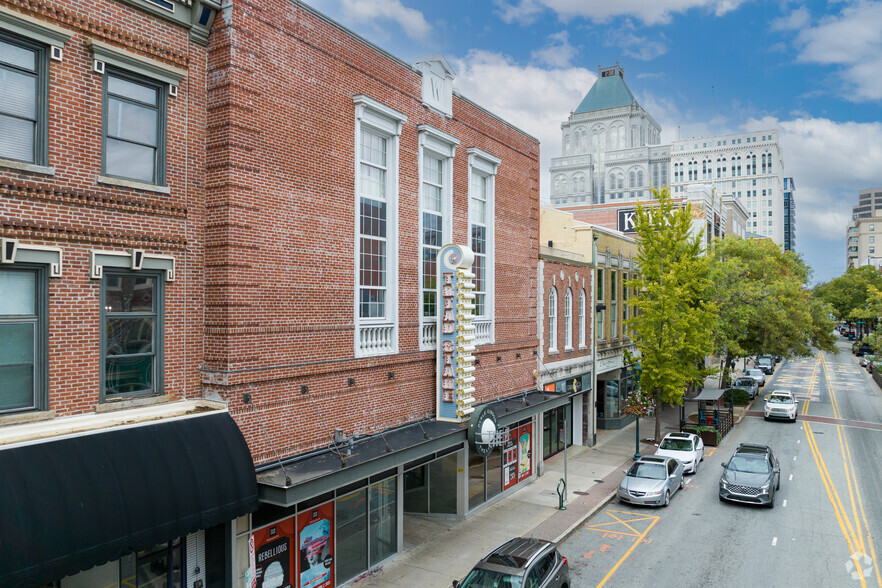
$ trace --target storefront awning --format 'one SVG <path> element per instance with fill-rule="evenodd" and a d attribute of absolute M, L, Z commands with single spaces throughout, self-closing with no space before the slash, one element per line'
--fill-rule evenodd
<path fill-rule="evenodd" d="M 0 577 L 4 586 L 36 586 L 201 529 L 206 529 L 257 509 L 257 486 L 252 458 L 240 430 L 228 413 L 219 412 L 6 448 L 0 451 Z"/>
<path fill-rule="evenodd" d="M 719 399 L 723 394 L 726 391 L 722 389 L 703 389 L 698 395 L 693 398 L 688 398 L 685 400 L 696 400 L 715 401 Z"/>

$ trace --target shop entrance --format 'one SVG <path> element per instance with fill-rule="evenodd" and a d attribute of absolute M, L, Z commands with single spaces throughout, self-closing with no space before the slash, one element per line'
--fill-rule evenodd
<path fill-rule="evenodd" d="M 569 404 L 547 411 L 543 415 L 543 460 L 563 451 L 568 446 L 572 445 L 572 405 Z"/>

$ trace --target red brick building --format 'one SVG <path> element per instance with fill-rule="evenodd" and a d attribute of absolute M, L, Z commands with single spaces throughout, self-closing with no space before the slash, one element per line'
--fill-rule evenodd
<path fill-rule="evenodd" d="M 204 400 L 199 368 L 204 362 L 205 209 L 208 33 L 218 5 L 210 1 L 97 0 L 93 2 L 1 0 L 0 5 L 0 353 L 0 538 L 0 584 L 7 586 L 63 585 L 106 586 L 174 577 L 221 586 L 232 565 L 218 545 L 228 544 L 231 521 L 258 506 L 253 464 L 245 440 L 223 403 Z"/>
<path fill-rule="evenodd" d="M 298 585 L 340 585 L 397 553 L 407 532 L 407 513 L 466 517 L 536 476 L 543 451 L 543 416 L 573 401 L 567 394 L 536 392 L 539 146 L 535 139 L 452 90 L 455 73 L 440 55 L 406 64 L 302 4 L 159 0 L 99 0 L 86 11 L 80 3 L 0 0 L 0 77 L 0 124 L 16 132 L 0 133 L 0 371 L 0 457 L 5 475 L 0 577 L 4 585 L 117 585 L 144 570 L 191 585 L 231 586 L 257 574 Z M 473 299 L 461 309 L 464 347 L 474 363 L 457 373 L 458 386 L 474 388 L 475 420 L 496 417 L 497 435 L 470 441 L 466 424 L 438 421 L 438 323 L 445 308 L 436 274 L 438 251 L 451 242 L 473 253 Z"/>

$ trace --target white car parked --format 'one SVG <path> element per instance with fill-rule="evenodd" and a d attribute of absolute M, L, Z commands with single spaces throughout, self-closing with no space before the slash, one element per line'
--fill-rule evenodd
<path fill-rule="evenodd" d="M 775 418 L 780 419 L 786 419 L 796 423 L 797 417 L 797 403 L 791 391 L 784 389 L 775 389 L 765 397 L 764 418 L 767 420 Z"/>
<path fill-rule="evenodd" d="M 743 377 L 749 377 L 754 379 L 759 387 L 765 386 L 766 382 L 766 374 L 761 370 L 756 368 L 752 368 L 744 371 Z"/>
<path fill-rule="evenodd" d="M 666 435 L 660 444 L 655 456 L 671 457 L 680 461 L 683 467 L 684 473 L 697 473 L 699 464 L 703 459 L 704 446 L 700 437 L 696 434 L 683 432 L 674 432 Z"/>

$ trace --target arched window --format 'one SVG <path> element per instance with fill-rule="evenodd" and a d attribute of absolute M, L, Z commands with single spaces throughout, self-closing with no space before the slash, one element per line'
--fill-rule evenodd
<path fill-rule="evenodd" d="M 565 343 L 565 350 L 572 350 L 572 294 L 570 289 L 568 288 L 565 293 L 564 310 Z"/>
<path fill-rule="evenodd" d="M 741 177 L 741 163 L 742 159 L 740 155 L 739 155 L 734 158 L 733 167 L 733 177 L 738 176 L 736 177 Z"/>
<path fill-rule="evenodd" d="M 561 181 L 561 194 L 567 194 L 568 192 L 568 182 L 566 178 L 562 178 Z"/>
<path fill-rule="evenodd" d="M 556 339 L 557 335 L 557 315 L 556 311 L 557 301 L 557 295 L 556 290 L 553 286 L 549 294 L 548 319 L 548 337 L 549 351 L 556 351 L 557 349 Z"/>
<path fill-rule="evenodd" d="M 579 302 L 579 314 L 578 318 L 579 324 L 579 344 L 580 348 L 584 348 L 586 344 L 586 294 L 583 288 L 580 293 Z"/>
<path fill-rule="evenodd" d="M 643 170 L 638 170 L 637 175 L 637 185 L 642 187 L 643 185 L 644 187 L 644 174 Z"/>
<path fill-rule="evenodd" d="M 618 128 L 618 144 L 619 148 L 626 148 L 626 131 L 624 125 L 620 125 Z"/>
<path fill-rule="evenodd" d="M 629 172 L 629 187 L 633 188 L 636 187 L 636 174 L 634 171 L 630 171 L 632 172 Z"/>
<path fill-rule="evenodd" d="M 561 179 L 562 178 L 558 177 L 554 179 L 553 189 L 553 193 L 556 194 L 561 194 Z"/>
<path fill-rule="evenodd" d="M 617 188 L 620 190 L 624 189 L 624 174 L 620 171 L 617 175 Z"/>
<path fill-rule="evenodd" d="M 565 135 L 564 140 L 564 153 L 568 155 L 570 154 L 570 137 L 569 135 Z"/>
<path fill-rule="evenodd" d="M 722 161 L 722 177 L 725 178 L 727 177 L 727 158 L 723 156 Z"/>
<path fill-rule="evenodd" d="M 583 129 L 580 134 L 580 147 L 582 152 L 587 152 L 588 148 L 588 138 L 587 131 Z"/>

